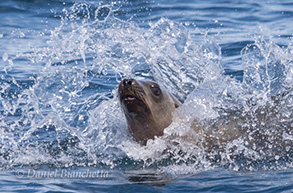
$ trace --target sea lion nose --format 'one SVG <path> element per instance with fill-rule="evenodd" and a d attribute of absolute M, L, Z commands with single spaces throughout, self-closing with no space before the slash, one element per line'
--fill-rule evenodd
<path fill-rule="evenodd" d="M 124 79 L 123 82 L 123 86 L 127 88 L 131 86 L 133 84 L 134 80 L 135 79 Z"/>

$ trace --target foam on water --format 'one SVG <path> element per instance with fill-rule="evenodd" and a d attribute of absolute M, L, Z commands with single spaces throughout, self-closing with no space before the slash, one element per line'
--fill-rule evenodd
<path fill-rule="evenodd" d="M 0 86 L 1 108 L 0 122 L 1 132 L 0 144 L 1 150 L 0 155 L 1 167 L 13 167 L 21 165 L 35 165 L 50 164 L 63 167 L 75 165 L 87 166 L 96 165 L 114 167 L 154 167 L 166 173 L 191 173 L 216 167 L 226 167 L 236 170 L 247 170 L 292 168 L 292 119 L 293 98 L 292 93 L 293 71 L 292 44 L 285 48 L 281 48 L 275 44 L 272 39 L 261 36 L 255 38 L 255 44 L 247 45 L 241 52 L 244 71 L 243 82 L 239 82 L 229 76 L 225 76 L 221 64 L 221 47 L 211 38 L 206 36 L 203 42 L 194 42 L 191 38 L 189 32 L 183 25 L 164 18 L 150 24 L 148 29 L 141 28 L 131 21 L 124 21 L 114 17 L 115 11 L 111 6 L 103 6 L 96 9 L 86 4 L 74 4 L 70 10 L 65 10 L 59 27 L 51 30 L 51 37 L 45 48 L 35 48 L 29 53 L 21 53 L 13 58 L 6 54 L 1 57 L 7 64 L 1 79 L 11 80 L 6 82 L 2 81 Z M 122 77 L 149 78 L 159 82 L 184 103 L 175 113 L 173 122 L 165 131 L 165 135 L 148 142 L 147 146 L 143 147 L 134 142 L 128 132 L 125 119 L 120 109 L 117 97 L 117 86 Z M 201 139 L 201 135 L 193 129 L 195 120 L 205 125 L 204 131 L 216 133 L 215 124 L 228 125 L 232 122 L 245 132 L 230 140 L 224 147 L 207 149 Z M 13 68 L 13 61 L 23 57 L 31 63 L 40 65 L 40 71 L 35 77 L 31 77 L 32 85 L 26 86 L 9 73 Z"/>

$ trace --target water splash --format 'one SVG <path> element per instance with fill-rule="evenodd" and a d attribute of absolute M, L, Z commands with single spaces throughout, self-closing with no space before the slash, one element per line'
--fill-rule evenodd
<path fill-rule="evenodd" d="M 176 96 L 183 101 L 189 93 L 208 77 L 212 77 L 216 79 L 220 76 L 223 71 L 220 66 L 221 58 L 221 54 L 220 47 L 211 39 L 207 39 L 199 45 L 192 41 L 186 28 L 182 25 L 164 18 L 153 24 L 152 23 L 150 29 L 145 33 L 150 47 L 150 54 L 148 61 L 147 61 L 152 71 L 155 80 L 156 80 L 162 84 L 171 91 Z"/>
<path fill-rule="evenodd" d="M 176 173 L 189 173 L 219 166 L 239 170 L 267 169 L 285 167 L 292 167 L 292 96 L 292 44 L 285 49 L 281 49 L 271 40 L 263 37 L 255 40 L 255 44 L 249 45 L 241 51 L 244 67 L 244 79 L 242 83 L 223 75 L 221 64 L 221 48 L 212 38 L 205 37 L 204 41 L 195 43 L 184 26 L 165 18 L 151 24 L 148 29 L 141 28 L 131 21 L 123 21 L 114 16 L 115 10 L 110 6 L 92 7 L 86 4 L 75 4 L 68 10 L 64 9 L 60 26 L 52 30 L 50 38 L 44 48 L 34 48 L 31 53 L 21 53 L 11 59 L 9 53 L 3 57 L 6 62 L 24 58 L 30 63 L 40 65 L 40 71 L 28 81 L 16 80 L 9 72 L 15 65 L 10 65 L 6 70 L 6 75 L 1 77 L 1 103 L 0 128 L 1 126 L 0 151 L 1 167 L 14 167 L 20 165 L 52 164 L 56 166 L 89 165 L 100 165 L 112 167 L 157 168 L 163 172 Z M 118 104 L 116 86 L 122 77 L 151 78 L 161 83 L 184 103 L 176 112 L 172 125 L 165 130 L 165 136 L 150 141 L 144 148 L 134 142 L 127 131 L 126 122 Z M 195 120 L 205 124 L 205 132 L 210 132 L 216 137 L 222 136 L 215 125 L 238 125 L 240 134 L 235 136 L 232 132 L 230 141 L 219 150 L 215 148 L 207 149 L 202 142 L 200 133 L 193 129 Z M 267 138 L 263 141 L 256 140 L 263 136 Z M 240 131 L 248 131 L 245 136 Z M 225 135 L 226 130 L 221 130 Z"/>
<path fill-rule="evenodd" d="M 283 50 L 269 39 L 265 40 L 264 37 L 256 40 L 254 44 L 247 46 L 241 53 L 244 66 L 245 64 L 244 71 L 244 84 L 246 84 L 248 88 L 253 88 L 254 90 L 270 96 L 275 95 L 283 91 L 281 88 L 284 81 L 285 75 L 284 76 L 285 71 L 285 67 L 287 63 L 285 60 L 285 54 Z"/>

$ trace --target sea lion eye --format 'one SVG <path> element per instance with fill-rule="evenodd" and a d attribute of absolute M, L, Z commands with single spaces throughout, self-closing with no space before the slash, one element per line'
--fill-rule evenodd
<path fill-rule="evenodd" d="M 152 85 L 150 87 L 152 92 L 155 96 L 159 96 L 161 94 L 161 90 L 158 86 Z"/>

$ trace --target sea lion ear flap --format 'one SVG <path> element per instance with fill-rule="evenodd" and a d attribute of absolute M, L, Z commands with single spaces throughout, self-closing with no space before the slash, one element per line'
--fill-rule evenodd
<path fill-rule="evenodd" d="M 178 104 L 176 101 L 175 104 L 175 108 L 177 108 L 182 105 L 181 104 L 178 100 Z"/>
<path fill-rule="evenodd" d="M 175 98 L 172 94 L 171 97 L 174 103 L 176 109 L 177 108 L 182 105 L 181 104 L 181 103 L 176 97 Z"/>

